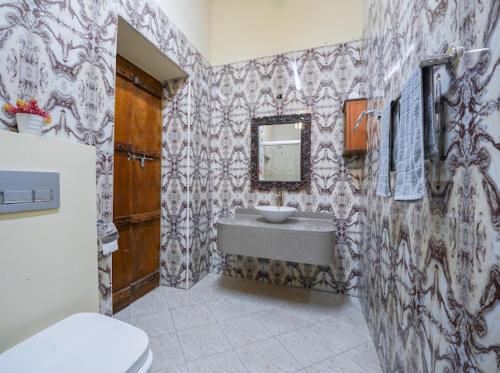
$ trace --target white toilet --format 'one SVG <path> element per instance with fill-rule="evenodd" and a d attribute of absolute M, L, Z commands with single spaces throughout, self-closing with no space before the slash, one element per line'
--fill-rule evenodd
<path fill-rule="evenodd" d="M 149 338 L 145 332 L 135 327 L 118 320 L 102 315 L 94 313 L 77 313 L 62 320 L 4 352 L 0 357 L 0 372 L 19 373 L 102 373 L 150 373 L 153 357 L 149 345 Z"/>

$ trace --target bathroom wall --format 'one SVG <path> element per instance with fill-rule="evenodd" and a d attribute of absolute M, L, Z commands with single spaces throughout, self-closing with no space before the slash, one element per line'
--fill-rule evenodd
<path fill-rule="evenodd" d="M 36 97 L 53 116 L 53 123 L 44 130 L 44 137 L 95 145 L 97 150 L 97 180 L 98 216 L 108 220 L 112 218 L 114 92 L 117 16 L 122 17 L 191 76 L 185 84 L 169 84 L 165 92 L 164 120 L 161 272 L 162 283 L 180 287 L 188 287 L 207 270 L 208 247 L 207 243 L 208 221 L 207 209 L 208 193 L 206 182 L 208 174 L 207 160 L 208 136 L 207 131 L 209 111 L 208 102 L 209 64 L 158 7 L 155 2 L 119 0 L 107 1 L 85 1 L 69 0 L 64 2 L 11 0 L 0 4 L 0 101 L 12 101 L 17 97 L 25 98 Z M 111 313 L 111 257 L 101 257 L 99 261 L 99 275 L 102 313 Z M 14 119 L 0 112 L 0 129 L 14 130 Z"/>
<path fill-rule="evenodd" d="M 359 159 L 342 157 L 343 129 L 342 104 L 347 97 L 357 97 L 362 90 L 362 75 L 361 42 L 355 41 L 214 67 L 212 74 L 212 92 L 210 137 L 212 253 L 211 263 L 213 272 L 275 283 L 326 290 L 335 292 L 355 294 L 358 280 L 359 238 L 357 223 L 361 205 L 359 181 L 361 171 Z M 311 110 L 312 116 L 312 186 L 309 192 L 285 192 L 285 203 L 303 211 L 326 212 L 333 213 L 338 231 L 334 265 L 321 267 L 311 265 L 230 255 L 222 258 L 216 247 L 216 222 L 219 217 L 233 214 L 235 209 L 241 207 L 247 208 L 262 204 L 274 204 L 274 193 L 251 191 L 249 170 L 250 156 L 250 125 L 252 117 L 298 113 Z M 280 100 L 276 98 L 280 94 L 284 97 Z"/>
<path fill-rule="evenodd" d="M 468 54 L 461 59 L 456 69 L 437 69 L 435 79 L 445 96 L 444 123 L 446 127 L 444 158 L 437 166 L 429 162 L 427 182 L 428 198 L 418 202 L 394 202 L 392 198 L 375 197 L 375 191 L 378 169 L 378 122 L 369 123 L 370 150 L 367 157 L 362 185 L 363 200 L 360 298 L 385 372 L 496 372 L 500 370 L 499 334 L 500 304 L 499 300 L 500 250 L 500 176 L 497 165 L 500 155 L 499 98 L 500 76 L 499 64 L 500 50 L 500 2 L 496 0 L 386 1 L 368 0 L 365 15 L 363 54 L 370 107 L 382 107 L 385 100 L 396 97 L 404 82 L 417 67 L 421 56 L 445 52 L 449 45 L 460 45 L 466 49 L 491 48 L 488 52 Z"/>
<path fill-rule="evenodd" d="M 211 43 L 210 62 L 214 65 L 225 64 L 315 47 L 319 47 L 354 40 L 359 40 L 362 33 L 362 0 L 306 0 L 211 0 Z"/>

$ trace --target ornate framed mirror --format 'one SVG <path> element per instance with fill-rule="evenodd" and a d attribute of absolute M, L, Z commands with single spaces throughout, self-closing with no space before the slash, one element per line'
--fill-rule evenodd
<path fill-rule="evenodd" d="M 252 118 L 251 131 L 251 189 L 265 190 L 278 189 L 293 191 L 310 188 L 311 176 L 310 158 L 311 148 L 311 114 L 297 114 L 256 118 Z"/>

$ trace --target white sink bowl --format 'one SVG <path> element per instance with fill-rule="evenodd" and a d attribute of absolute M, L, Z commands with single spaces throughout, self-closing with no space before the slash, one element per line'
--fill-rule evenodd
<path fill-rule="evenodd" d="M 257 212 L 261 214 L 267 222 L 278 223 L 283 222 L 291 216 L 295 214 L 296 208 L 289 207 L 271 206 L 258 206 L 256 208 Z"/>

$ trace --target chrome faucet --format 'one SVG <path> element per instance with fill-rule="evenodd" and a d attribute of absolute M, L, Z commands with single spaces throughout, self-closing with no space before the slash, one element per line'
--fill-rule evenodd
<path fill-rule="evenodd" d="M 284 194 L 283 190 L 277 190 L 276 193 L 276 197 L 275 202 L 276 200 L 276 205 L 280 207 L 283 206 L 284 202 Z"/>

